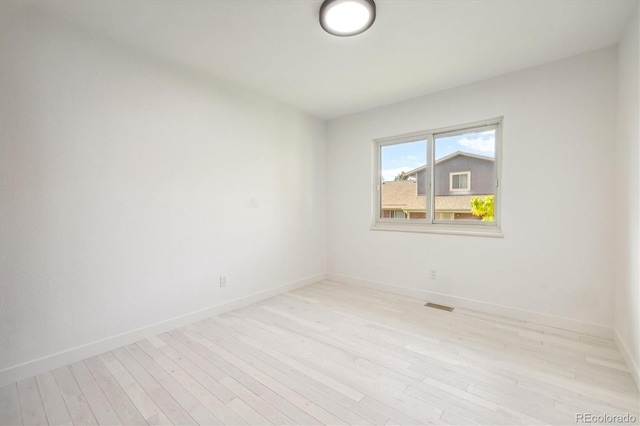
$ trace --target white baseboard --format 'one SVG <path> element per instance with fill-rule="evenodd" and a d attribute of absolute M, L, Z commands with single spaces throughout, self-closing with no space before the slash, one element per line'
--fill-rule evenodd
<path fill-rule="evenodd" d="M 174 329 L 213 316 L 249 305 L 274 296 L 320 281 L 325 278 L 325 274 L 318 274 L 304 279 L 259 292 L 173 318 L 117 335 L 83 345 L 27 362 L 0 370 L 0 387 L 10 383 L 43 373 L 87 358 L 98 355 Z"/>
<path fill-rule="evenodd" d="M 640 374 L 639 367 L 632 355 L 631 352 L 625 342 L 624 342 L 617 329 L 614 328 L 615 342 L 625 361 L 635 382 L 637 388 L 640 390 Z"/>
<path fill-rule="evenodd" d="M 399 293 L 408 296 L 422 298 L 431 302 L 444 305 L 469 309 L 481 312 L 498 315 L 514 319 L 543 325 L 584 334 L 614 340 L 613 328 L 606 326 L 538 312 L 524 310 L 486 302 L 433 292 L 425 290 L 405 287 L 362 279 L 339 274 L 327 273 L 325 279 L 340 283 L 371 287 Z"/>

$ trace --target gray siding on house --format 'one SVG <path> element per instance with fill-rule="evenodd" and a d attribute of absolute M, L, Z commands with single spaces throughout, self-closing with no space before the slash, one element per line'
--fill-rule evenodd
<path fill-rule="evenodd" d="M 418 171 L 417 178 L 417 187 L 418 195 L 421 196 L 426 195 L 426 170 L 428 169 L 426 169 L 419 172 Z"/>
<path fill-rule="evenodd" d="M 435 170 L 435 195 L 467 195 L 492 194 L 495 190 L 495 162 L 462 155 L 459 155 L 445 162 L 436 165 Z M 450 173 L 464 172 L 471 171 L 470 187 L 470 191 L 450 191 Z"/>
<path fill-rule="evenodd" d="M 435 170 L 435 196 L 458 195 L 476 195 L 493 194 L 495 191 L 495 162 L 493 161 L 463 155 L 459 155 L 436 165 Z M 450 191 L 450 173 L 466 172 L 471 171 L 471 180 L 470 191 Z M 426 181 L 425 176 L 427 170 L 423 170 L 417 173 L 417 187 L 418 195 L 426 195 Z"/>

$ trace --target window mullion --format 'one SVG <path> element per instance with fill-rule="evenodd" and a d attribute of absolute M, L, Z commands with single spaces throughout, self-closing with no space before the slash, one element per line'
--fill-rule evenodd
<path fill-rule="evenodd" d="M 434 181 L 434 176 L 435 162 L 434 157 L 435 151 L 433 134 L 429 134 L 427 137 L 427 169 L 428 173 L 426 173 L 427 179 L 427 186 L 428 190 L 426 200 L 427 205 L 426 210 L 427 214 L 426 217 L 429 223 L 433 223 L 435 216 L 435 199 L 434 194 L 435 192 L 433 183 Z"/>

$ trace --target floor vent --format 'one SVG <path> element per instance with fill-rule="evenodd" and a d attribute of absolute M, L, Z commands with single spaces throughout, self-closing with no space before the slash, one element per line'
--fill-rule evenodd
<path fill-rule="evenodd" d="M 451 307 L 427 302 L 425 305 L 427 307 L 442 310 L 450 312 L 455 308 Z"/>

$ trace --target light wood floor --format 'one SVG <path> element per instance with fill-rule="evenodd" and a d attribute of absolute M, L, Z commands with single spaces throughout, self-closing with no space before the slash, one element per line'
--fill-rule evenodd
<path fill-rule="evenodd" d="M 0 388 L 0 423 L 5 424 L 319 424 L 481 424 L 492 425 L 533 424 L 576 424 L 576 413 L 638 414 L 639 395 L 619 352 L 611 341 L 461 309 L 449 313 L 424 307 L 424 301 L 366 288 L 322 282 L 28 379 Z"/>

